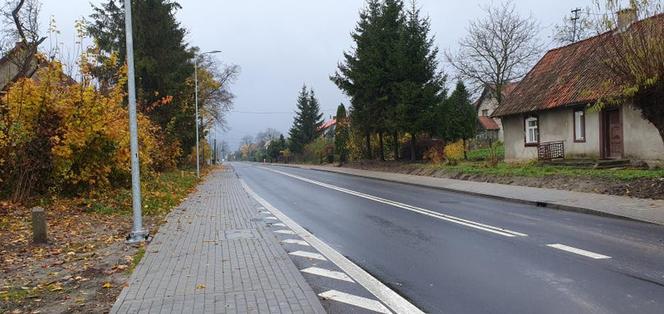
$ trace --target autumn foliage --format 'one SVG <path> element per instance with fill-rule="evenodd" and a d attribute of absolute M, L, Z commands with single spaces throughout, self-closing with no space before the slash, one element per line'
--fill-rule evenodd
<path fill-rule="evenodd" d="M 130 175 L 130 161 L 128 123 L 128 112 L 124 104 L 126 75 L 122 72 L 117 74 L 119 83 L 104 93 L 100 92 L 84 67 L 81 71 L 81 80 L 75 81 L 64 73 L 60 62 L 48 62 L 31 78 L 21 79 L 12 85 L 0 103 L 0 191 L 18 201 L 30 196 L 53 192 L 77 193 L 99 187 L 103 188 L 128 182 Z M 149 172 L 157 160 L 166 158 L 160 152 L 160 129 L 144 116 L 139 115 L 139 125 L 140 157 L 142 169 Z"/>

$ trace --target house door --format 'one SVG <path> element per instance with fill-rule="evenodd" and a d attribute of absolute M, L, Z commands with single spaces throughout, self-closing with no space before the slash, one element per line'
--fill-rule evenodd
<path fill-rule="evenodd" d="M 604 158 L 617 159 L 623 158 L 623 130 L 621 112 L 619 109 L 612 109 L 604 112 L 604 146 Z"/>

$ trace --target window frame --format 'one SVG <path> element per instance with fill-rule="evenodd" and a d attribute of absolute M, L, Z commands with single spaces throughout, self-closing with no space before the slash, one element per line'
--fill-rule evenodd
<path fill-rule="evenodd" d="M 489 109 L 485 109 L 481 110 L 481 115 L 484 117 L 489 117 Z"/>
<path fill-rule="evenodd" d="M 531 115 L 529 116 L 525 116 L 523 120 L 524 132 L 524 141 L 525 147 L 535 147 L 539 146 L 541 138 L 540 129 L 539 116 L 535 115 Z M 536 122 L 535 128 L 537 131 L 537 140 L 535 141 L 530 142 L 528 141 L 529 133 L 530 128 L 529 127 L 528 122 L 533 120 Z"/>
<path fill-rule="evenodd" d="M 572 115 L 573 121 L 572 125 L 573 129 L 573 139 L 575 143 L 584 143 L 587 141 L 586 118 L 586 112 L 585 108 L 577 108 L 572 111 L 573 113 Z M 578 112 L 582 113 L 580 121 L 580 129 L 582 133 L 583 137 L 581 138 L 580 139 L 577 133 L 577 124 L 576 116 Z"/>

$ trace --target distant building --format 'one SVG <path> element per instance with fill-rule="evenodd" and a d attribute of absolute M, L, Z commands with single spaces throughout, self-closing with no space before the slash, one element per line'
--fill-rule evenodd
<path fill-rule="evenodd" d="M 496 86 L 486 85 L 481 95 L 476 103 L 476 108 L 478 116 L 480 131 L 478 135 L 478 139 L 489 139 L 493 140 L 504 141 L 504 134 L 501 119 L 492 117 L 494 112 L 499 106 L 498 100 L 496 96 Z M 502 87 L 502 99 L 505 99 L 514 89 L 518 83 L 509 83 Z"/>

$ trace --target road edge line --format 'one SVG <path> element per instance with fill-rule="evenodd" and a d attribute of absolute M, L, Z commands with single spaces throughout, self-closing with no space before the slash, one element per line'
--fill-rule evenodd
<path fill-rule="evenodd" d="M 470 191 L 445 187 L 412 182 L 401 181 L 397 179 L 392 179 L 376 177 L 366 174 L 353 173 L 338 171 L 334 169 L 325 169 L 306 166 L 287 164 L 268 164 L 269 166 L 290 168 L 317 171 L 363 178 L 381 181 L 427 188 L 435 189 L 448 192 L 457 193 L 514 203 L 555 210 L 585 214 L 601 217 L 649 224 L 652 225 L 664 225 L 664 222 L 651 221 L 635 217 L 631 217 L 613 213 L 604 212 L 593 209 L 582 207 L 562 204 L 545 200 L 535 201 L 498 195 L 486 194 L 479 192 Z M 364 170 L 379 172 L 374 170 Z M 341 168 L 345 170 L 350 168 Z M 402 173 L 393 173 L 397 175 Z M 517 188 L 522 186 L 513 186 Z"/>
<path fill-rule="evenodd" d="M 240 179 L 241 184 L 247 193 L 295 232 L 299 236 L 310 244 L 322 254 L 345 272 L 353 279 L 384 303 L 391 309 L 397 313 L 424 313 L 424 312 L 374 277 L 370 274 L 309 232 L 264 199 L 251 189 L 244 180 Z"/>

